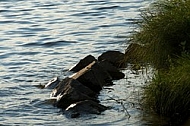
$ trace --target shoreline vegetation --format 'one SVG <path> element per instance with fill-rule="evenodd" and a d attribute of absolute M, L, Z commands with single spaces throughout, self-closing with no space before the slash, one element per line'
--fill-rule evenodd
<path fill-rule="evenodd" d="M 125 52 L 125 57 L 124 61 L 135 65 L 136 66 L 141 66 L 146 67 L 150 66 L 156 71 L 154 75 L 152 80 L 148 83 L 144 90 L 143 107 L 148 110 L 151 110 L 156 113 L 161 117 L 166 119 L 167 125 L 180 125 L 184 123 L 190 116 L 190 0 L 156 0 L 147 8 L 141 11 L 141 18 L 134 22 L 138 27 L 132 33 L 130 37 L 129 44 Z"/>

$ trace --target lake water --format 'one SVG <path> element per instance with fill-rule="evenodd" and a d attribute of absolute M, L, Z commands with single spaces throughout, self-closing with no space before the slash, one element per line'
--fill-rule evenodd
<path fill-rule="evenodd" d="M 144 77 L 139 75 L 133 74 L 132 71 L 124 70 L 127 78 L 118 81 L 114 81 L 115 86 L 108 87 L 112 89 L 103 89 L 100 94 L 99 99 L 103 105 L 112 107 L 112 109 L 106 111 L 99 115 L 88 115 L 75 119 L 66 118 L 59 109 L 53 106 L 48 101 L 51 90 L 47 89 L 40 89 L 35 86 L 46 83 L 52 78 L 56 76 L 63 78 L 68 75 L 67 70 L 81 59 L 89 54 L 93 55 L 97 58 L 102 53 L 108 50 L 117 50 L 123 52 L 125 48 L 123 44 L 126 40 L 133 28 L 132 20 L 139 17 L 139 10 L 148 5 L 151 0 L 64 0 L 0 0 L 0 75 L 0 125 L 62 125 L 66 126 L 81 125 L 114 125 L 119 126 L 132 125 L 136 126 L 141 125 L 151 125 L 151 122 L 144 118 L 145 114 L 141 111 L 139 105 L 140 95 L 140 88 L 144 83 Z M 123 103 L 124 107 L 115 101 L 116 99 Z"/>

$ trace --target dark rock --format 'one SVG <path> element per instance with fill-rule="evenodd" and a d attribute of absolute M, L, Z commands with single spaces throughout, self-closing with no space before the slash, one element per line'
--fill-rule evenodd
<path fill-rule="evenodd" d="M 80 101 L 72 104 L 68 107 L 66 108 L 65 112 L 68 117 L 74 118 L 78 117 L 83 114 L 99 114 L 107 109 L 108 108 L 104 106 L 99 104 L 98 103 L 91 100 L 83 100 L 85 101 Z"/>
<path fill-rule="evenodd" d="M 125 77 L 125 74 L 121 72 L 114 66 L 110 63 L 107 61 L 106 60 L 98 62 L 98 65 L 102 67 L 104 69 L 109 73 L 113 80 L 117 80 L 121 79 Z"/>
<path fill-rule="evenodd" d="M 70 89 L 68 89 L 64 94 L 60 94 L 57 96 L 57 100 L 55 104 L 53 104 L 59 108 L 65 109 L 66 108 L 71 104 L 79 101 L 88 100 L 92 100 L 96 102 L 100 102 L 95 98 L 90 97 L 85 94 L 81 93 L 81 92 L 72 88 Z"/>
<path fill-rule="evenodd" d="M 46 88 L 53 89 L 54 88 L 59 84 L 60 80 L 58 77 L 56 77 L 52 79 L 43 87 Z"/>
<path fill-rule="evenodd" d="M 77 65 L 70 69 L 70 71 L 72 71 L 77 72 L 85 67 L 91 63 L 91 62 L 96 61 L 97 61 L 94 56 L 90 55 L 86 56 L 85 58 L 81 59 Z"/>
<path fill-rule="evenodd" d="M 98 61 L 102 61 L 105 60 L 109 62 L 115 66 L 115 67 L 120 68 L 126 67 L 124 61 L 123 63 L 124 57 L 124 53 L 122 53 L 118 51 L 108 51 L 103 53 L 101 53 L 103 54 L 98 57 Z"/>
<path fill-rule="evenodd" d="M 64 79 L 64 80 L 60 82 L 59 86 L 58 86 L 54 89 L 52 93 L 52 97 L 56 97 L 57 99 L 56 103 L 55 104 L 56 106 L 60 108 L 64 108 L 64 109 L 70 105 L 70 104 L 83 100 L 93 100 L 97 102 L 99 101 L 96 98 L 96 96 L 97 94 L 87 87 L 82 84 L 78 81 L 74 79 L 70 78 L 68 78 Z"/>
<path fill-rule="evenodd" d="M 49 81 L 49 83 L 44 87 L 49 88 L 54 88 L 51 94 L 51 99 L 55 100 L 54 105 L 60 108 L 65 109 L 65 111 L 71 118 L 75 118 L 79 116 L 84 113 L 91 114 L 99 114 L 103 111 L 107 109 L 107 107 L 100 105 L 98 99 L 97 101 L 97 96 L 101 90 L 103 86 L 107 86 L 113 84 L 112 80 L 116 80 L 124 78 L 125 75 L 121 72 L 118 69 L 126 65 L 123 63 L 124 55 L 124 54 L 118 51 L 107 51 L 100 56 L 98 57 L 98 61 L 91 55 L 86 56 L 84 59 L 80 60 L 80 61 L 76 66 L 69 70 L 76 72 L 71 76 L 66 78 L 61 81 L 57 78 L 55 78 Z"/>
<path fill-rule="evenodd" d="M 92 65 L 91 69 L 86 72 L 82 75 L 77 78 L 77 80 L 83 84 L 84 85 L 88 87 L 92 90 L 98 93 L 101 90 L 103 86 L 112 84 L 112 79 L 108 72 L 106 71 L 100 66 L 96 63 L 93 65 Z"/>
<path fill-rule="evenodd" d="M 97 61 L 93 61 L 93 62 L 89 64 L 89 65 L 77 72 L 70 76 L 70 78 L 77 79 L 78 78 L 91 69 L 92 67 L 96 62 Z"/>
<path fill-rule="evenodd" d="M 56 97 L 60 94 L 61 94 L 65 87 L 65 86 L 68 82 L 70 78 L 66 77 L 68 78 L 66 78 L 59 82 L 59 83 L 53 90 L 50 95 L 50 97 Z"/>

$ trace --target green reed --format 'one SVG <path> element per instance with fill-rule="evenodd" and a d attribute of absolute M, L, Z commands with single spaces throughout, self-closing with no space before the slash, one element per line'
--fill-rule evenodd
<path fill-rule="evenodd" d="M 138 27 L 133 32 L 130 37 L 130 44 L 126 50 L 125 61 L 137 64 L 147 64 L 152 66 L 157 72 L 152 80 L 145 89 L 144 94 L 145 98 L 144 101 L 144 105 L 150 109 L 152 109 L 157 113 L 162 116 L 168 117 L 170 122 L 178 123 L 182 121 L 190 116 L 190 0 L 157 0 L 148 7 L 141 12 L 141 18 L 135 21 Z"/>

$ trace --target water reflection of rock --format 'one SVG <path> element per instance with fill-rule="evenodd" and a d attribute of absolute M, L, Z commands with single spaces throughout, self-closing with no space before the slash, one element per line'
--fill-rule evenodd
<path fill-rule="evenodd" d="M 80 60 L 78 64 L 69 70 L 75 72 L 73 75 L 62 80 L 60 80 L 57 78 L 52 79 L 46 86 L 45 84 L 45 88 L 52 88 L 53 90 L 51 94 L 52 98 L 56 99 L 54 105 L 65 110 L 66 115 L 72 118 L 75 118 L 80 116 L 81 114 L 86 113 L 95 114 L 99 114 L 107 109 L 107 107 L 100 104 L 98 100 L 97 101 L 97 97 L 103 86 L 109 86 L 113 84 L 111 80 L 118 80 L 124 78 L 124 73 L 120 72 L 120 70 L 119 69 L 124 67 L 125 66 L 122 62 L 123 58 L 124 58 L 124 54 L 118 51 L 107 51 L 98 57 L 98 61 L 94 56 L 90 55 L 89 55 L 84 58 Z"/>

